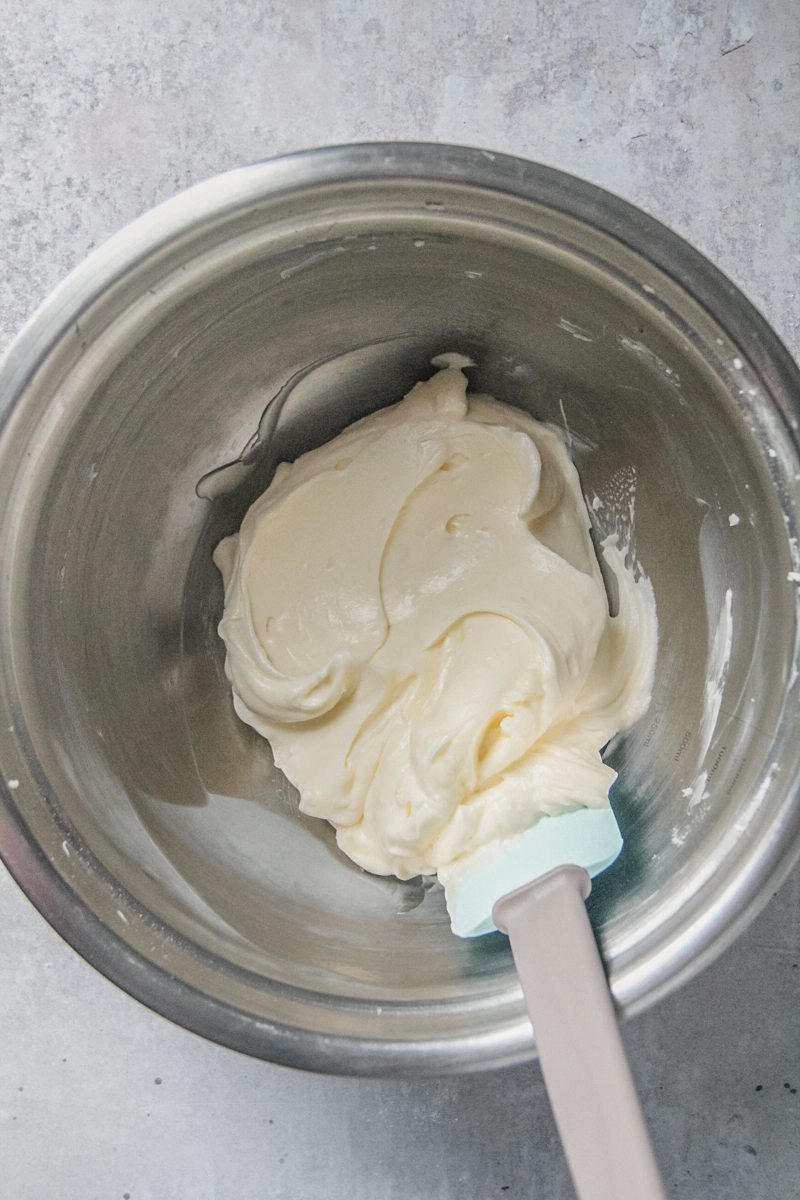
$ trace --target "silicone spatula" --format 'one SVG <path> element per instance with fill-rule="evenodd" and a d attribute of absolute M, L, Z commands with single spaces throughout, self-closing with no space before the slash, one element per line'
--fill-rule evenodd
<path fill-rule="evenodd" d="M 529 830 L 477 856 L 462 872 L 452 870 L 444 885 L 453 931 L 462 936 L 475 936 L 497 928 L 508 935 L 534 1033 L 546 1087 L 579 1200 L 665 1200 L 665 1194 L 619 1032 L 615 1011 L 585 903 L 591 888 L 590 878 L 614 862 L 622 847 L 622 838 L 612 809 L 584 809 L 541 819 Z"/>

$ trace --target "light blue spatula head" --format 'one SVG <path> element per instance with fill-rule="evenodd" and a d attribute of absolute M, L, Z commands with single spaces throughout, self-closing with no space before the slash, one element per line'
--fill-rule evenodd
<path fill-rule="evenodd" d="M 503 896 L 560 866 L 577 865 L 594 877 L 613 863 L 622 849 L 623 840 L 611 807 L 599 809 L 583 808 L 556 816 L 541 818 L 531 829 L 475 854 L 464 867 L 450 870 L 444 882 L 446 899 L 453 932 L 462 937 L 478 936 L 496 930 L 491 915 L 494 904 Z"/>

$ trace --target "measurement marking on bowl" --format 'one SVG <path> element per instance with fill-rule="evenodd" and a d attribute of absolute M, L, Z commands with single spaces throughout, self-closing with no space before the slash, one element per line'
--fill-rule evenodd
<path fill-rule="evenodd" d="M 740 763 L 731 781 L 725 794 L 728 796 L 732 793 L 747 763 L 747 759 L 745 757 Z"/>
<path fill-rule="evenodd" d="M 710 780 L 714 775 L 727 751 L 727 746 L 723 745 L 718 752 L 714 760 L 708 773 L 708 779 Z"/>
<path fill-rule="evenodd" d="M 673 757 L 673 761 L 678 764 L 684 752 L 692 739 L 692 735 L 691 730 L 686 730 L 683 734 Z"/>

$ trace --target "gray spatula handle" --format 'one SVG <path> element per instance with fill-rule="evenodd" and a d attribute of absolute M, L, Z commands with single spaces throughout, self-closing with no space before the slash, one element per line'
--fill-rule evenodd
<path fill-rule="evenodd" d="M 561 867 L 498 900 L 492 915 L 499 929 L 507 932 L 535 1035 L 544 1078 L 579 1200 L 664 1200 L 665 1194 L 623 1046 L 608 986 L 585 906 L 591 886 L 588 874 L 576 866 Z"/>

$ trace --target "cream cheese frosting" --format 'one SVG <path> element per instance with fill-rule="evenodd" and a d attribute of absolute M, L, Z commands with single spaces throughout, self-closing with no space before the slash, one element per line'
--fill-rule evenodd
<path fill-rule="evenodd" d="M 581 806 L 604 807 L 616 773 L 600 757 L 606 742 L 641 716 L 649 701 L 656 651 L 656 613 L 650 581 L 627 570 L 622 550 L 609 538 L 600 550 L 617 581 L 617 613 L 611 616 L 577 472 L 558 433 L 513 407 L 468 392 L 466 376 L 454 356 L 445 356 L 443 368 L 396 404 L 360 420 L 330 442 L 277 469 L 271 485 L 246 513 L 238 535 L 225 539 L 214 554 L 226 586 L 221 631 L 236 714 L 270 741 L 276 763 L 299 791 L 301 810 L 332 822 L 340 848 L 367 871 L 404 877 L 461 869 L 469 856 L 530 827 L 536 820 Z"/>

